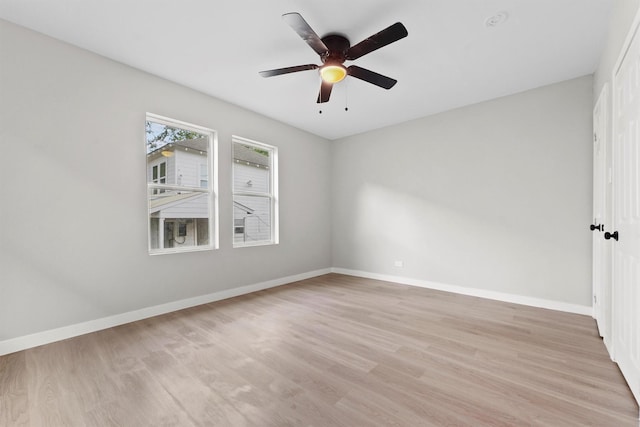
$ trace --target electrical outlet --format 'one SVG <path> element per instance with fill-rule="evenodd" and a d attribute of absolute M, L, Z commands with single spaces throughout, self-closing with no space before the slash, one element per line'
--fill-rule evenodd
<path fill-rule="evenodd" d="M 394 262 L 394 267 L 400 267 L 400 268 L 404 266 L 404 265 L 403 261 L 399 260 L 395 261 Z"/>

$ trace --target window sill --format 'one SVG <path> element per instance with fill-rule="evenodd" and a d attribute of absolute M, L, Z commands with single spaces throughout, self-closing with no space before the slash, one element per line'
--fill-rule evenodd
<path fill-rule="evenodd" d="M 200 252 L 205 251 L 216 250 L 217 248 L 213 246 L 209 245 L 210 246 L 204 246 L 184 248 L 175 248 L 165 249 L 149 250 L 149 255 L 153 256 L 179 253 Z"/>
<path fill-rule="evenodd" d="M 269 241 L 267 242 L 243 243 L 241 244 L 234 243 L 233 246 L 234 249 L 239 248 L 251 247 L 268 246 L 278 245 L 279 243 L 280 242 Z"/>

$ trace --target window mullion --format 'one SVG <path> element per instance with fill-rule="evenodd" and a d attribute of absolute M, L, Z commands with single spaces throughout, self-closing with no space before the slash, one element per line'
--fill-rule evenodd
<path fill-rule="evenodd" d="M 237 196 L 241 196 L 260 197 L 266 197 L 273 198 L 272 194 L 271 193 L 257 192 L 237 191 L 236 190 L 233 194 Z"/>
<path fill-rule="evenodd" d="M 164 184 L 148 183 L 148 189 L 161 189 L 179 191 L 189 192 L 208 193 L 211 191 L 207 188 L 193 187 L 181 186 L 177 186 L 169 184 Z"/>

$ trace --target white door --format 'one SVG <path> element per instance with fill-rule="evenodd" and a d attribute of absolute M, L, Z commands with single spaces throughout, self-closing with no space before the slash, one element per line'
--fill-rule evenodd
<path fill-rule="evenodd" d="M 590 228 L 593 233 L 592 245 L 593 285 L 593 304 L 594 314 L 600 334 L 607 343 L 610 338 L 611 294 L 611 281 L 607 279 L 607 274 L 610 270 L 610 256 L 609 245 L 605 245 L 604 234 L 604 226 L 607 218 L 605 214 L 606 204 L 606 193 L 609 186 L 606 162 L 607 144 L 607 132 L 608 116 L 607 111 L 608 85 L 605 85 L 601 92 L 593 112 L 593 121 L 594 127 L 593 142 L 593 221 Z"/>
<path fill-rule="evenodd" d="M 605 237 L 613 237 L 610 241 L 613 248 L 613 355 L 637 400 L 640 401 L 640 38 L 637 34 L 633 38 L 615 74 L 613 86 L 613 96 L 614 110 L 613 116 L 614 182 L 614 223 L 612 232 L 605 233 Z"/>

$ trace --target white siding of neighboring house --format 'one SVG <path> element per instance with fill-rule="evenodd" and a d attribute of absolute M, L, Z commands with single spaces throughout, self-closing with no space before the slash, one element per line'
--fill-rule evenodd
<path fill-rule="evenodd" d="M 245 218 L 245 225 L 246 242 L 269 240 L 271 236 L 270 223 L 271 208 L 269 199 L 264 197 L 234 196 L 234 200 L 252 209 L 253 213 L 249 214 L 244 210 L 234 205 L 234 219 L 238 219 Z M 261 166 L 260 168 L 240 163 L 234 163 L 234 188 L 236 191 L 269 192 L 270 176 L 270 172 L 265 168 Z M 243 243 L 245 237 L 242 233 L 234 233 L 234 241 L 237 243 Z M 247 184 L 251 180 L 251 185 Z"/>
<path fill-rule="evenodd" d="M 260 192 L 269 193 L 269 188 L 270 173 L 266 168 L 262 167 L 259 168 L 240 163 L 234 163 L 234 188 L 238 191 L 243 191 Z M 247 184 L 251 180 L 251 185 Z"/>
<path fill-rule="evenodd" d="M 165 208 L 161 209 L 158 213 L 152 214 L 154 217 L 169 218 L 208 218 L 208 193 L 201 193 L 199 194 L 174 204 L 172 204 Z"/>
<path fill-rule="evenodd" d="M 193 151 L 188 151 L 176 150 L 175 155 L 171 158 L 175 161 L 172 163 L 176 166 L 175 175 L 176 185 L 195 187 L 200 187 L 200 168 L 203 164 L 206 168 L 207 154 L 200 154 Z"/>
<path fill-rule="evenodd" d="M 207 159 L 206 154 L 201 154 L 194 152 L 183 151 L 178 149 L 174 151 L 174 155 L 170 157 L 165 157 L 160 155 L 155 159 L 149 161 L 147 170 L 148 182 L 152 182 L 153 174 L 153 167 L 158 166 L 163 162 L 167 162 L 167 180 L 166 184 L 173 185 L 200 187 L 200 165 L 206 166 Z"/>

